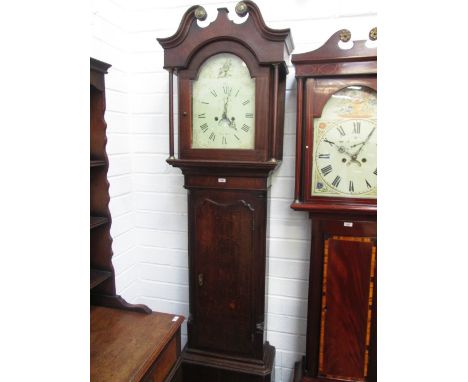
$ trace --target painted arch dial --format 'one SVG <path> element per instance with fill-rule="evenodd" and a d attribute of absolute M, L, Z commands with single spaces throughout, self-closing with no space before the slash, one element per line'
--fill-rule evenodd
<path fill-rule="evenodd" d="M 362 86 L 349 86 L 332 95 L 325 106 L 321 118 L 314 120 L 314 139 L 311 194 L 315 196 L 354 198 L 366 198 L 373 199 L 377 198 L 377 98 L 375 90 Z"/>
<path fill-rule="evenodd" d="M 201 67 L 197 78 L 192 84 L 192 148 L 201 149 L 254 149 L 255 145 L 255 79 L 251 78 L 249 71 L 244 61 L 234 54 L 226 53 L 221 53 L 208 58 Z"/>

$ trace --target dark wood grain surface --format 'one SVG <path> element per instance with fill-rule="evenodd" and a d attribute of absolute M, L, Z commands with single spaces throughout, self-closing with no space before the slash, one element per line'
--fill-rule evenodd
<path fill-rule="evenodd" d="M 224 354 L 259 359 L 263 359 L 263 327 L 256 327 L 263 323 L 264 287 L 263 281 L 265 276 L 265 230 L 266 200 L 265 189 L 258 191 L 223 189 L 193 189 L 189 196 L 189 205 L 190 233 L 189 242 L 191 250 L 190 263 L 191 272 L 190 283 L 192 293 L 191 306 L 191 319 L 189 323 L 189 347 L 198 349 L 218 351 Z M 204 277 L 201 283 L 199 276 Z"/>
<path fill-rule="evenodd" d="M 174 320 L 174 315 L 162 313 L 156 313 L 146 314 L 102 307 L 91 306 L 91 335 L 90 339 L 91 347 L 91 382 L 119 382 L 140 381 L 150 368 L 177 333 L 184 319 L 181 315 Z"/>
<path fill-rule="evenodd" d="M 375 221 L 357 216 L 347 219 L 333 215 L 327 217 L 312 215 L 311 250 L 307 323 L 306 356 L 301 367 L 304 371 L 304 381 L 326 381 L 347 378 L 351 381 L 375 381 L 376 371 L 376 293 L 377 274 L 371 275 L 371 270 L 376 271 L 376 263 L 372 263 L 370 250 L 376 245 L 377 226 Z M 373 284 L 372 306 L 369 305 L 371 283 Z M 328 256 L 325 252 L 326 242 L 328 246 Z M 366 367 L 368 376 L 364 377 Z M 339 240 L 333 237 L 346 238 Z M 369 309 L 371 314 L 369 323 Z M 365 354 L 368 350 L 367 360 Z"/>
<path fill-rule="evenodd" d="M 205 193 L 197 195 L 193 200 L 195 210 L 194 219 L 193 248 L 196 254 L 204 254 L 194 259 L 194 270 L 196 277 L 194 288 L 196 304 L 192 329 L 194 337 L 192 342 L 197 348 L 214 349 L 230 353 L 254 356 L 253 341 L 255 333 L 253 303 L 253 260 L 255 206 L 250 203 L 251 196 L 243 197 L 233 198 L 232 193 L 221 192 L 216 196 Z M 224 341 L 219 342 L 219 333 L 223 333 Z"/>
<path fill-rule="evenodd" d="M 321 346 L 323 359 L 320 371 L 325 375 L 358 379 L 364 379 L 367 375 L 366 340 L 368 324 L 368 311 L 371 270 L 373 274 L 372 251 L 375 244 L 371 241 L 357 241 L 362 239 L 354 237 L 346 236 L 328 238 L 327 270 L 322 291 L 325 295 L 326 303 L 322 308 L 323 312 L 322 319 L 323 337 L 321 341 Z"/>

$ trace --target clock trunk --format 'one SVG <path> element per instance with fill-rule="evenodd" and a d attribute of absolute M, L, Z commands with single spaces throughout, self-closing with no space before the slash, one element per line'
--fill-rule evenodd
<path fill-rule="evenodd" d="M 189 324 L 189 347 L 209 351 L 217 351 L 234 356 L 262 359 L 263 339 L 263 321 L 264 289 L 255 282 L 265 277 L 265 264 L 262 259 L 265 249 L 266 192 L 222 189 L 218 190 L 200 190 L 196 189 L 189 192 L 189 225 L 192 297 L 191 316 Z"/>

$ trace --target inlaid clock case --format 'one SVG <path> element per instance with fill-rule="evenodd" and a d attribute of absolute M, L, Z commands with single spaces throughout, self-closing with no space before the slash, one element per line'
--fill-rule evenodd
<path fill-rule="evenodd" d="M 377 49 L 366 46 L 366 41 L 353 41 L 352 49 L 341 49 L 338 43 L 350 41 L 350 31 L 342 30 L 332 35 L 324 45 L 316 50 L 291 56 L 295 67 L 297 84 L 296 163 L 294 200 L 290 208 L 308 212 L 311 219 L 311 240 L 306 347 L 305 357 L 295 365 L 294 382 L 330 382 L 334 381 L 377 382 L 377 318 L 377 139 L 376 101 L 377 93 Z"/>

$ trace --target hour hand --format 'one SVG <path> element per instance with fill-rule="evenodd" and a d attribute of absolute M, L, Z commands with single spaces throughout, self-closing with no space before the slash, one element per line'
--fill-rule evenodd
<path fill-rule="evenodd" d="M 325 142 L 331 145 L 329 146 L 335 146 L 340 153 L 347 153 L 345 154 L 351 155 L 351 154 L 347 152 L 346 148 L 342 145 L 338 145 L 334 142 L 331 141 L 326 138 L 325 137 L 324 142 Z"/>
<path fill-rule="evenodd" d="M 345 146 L 341 145 L 337 145 L 335 142 L 329 141 L 329 140 L 325 138 L 324 141 L 325 142 L 329 143 L 332 147 L 334 145 L 337 149 L 339 153 L 344 153 L 351 157 L 353 157 L 353 154 L 352 154 L 347 150 Z M 354 159 L 355 161 L 355 158 Z"/>
<path fill-rule="evenodd" d="M 362 145 L 366 142 L 361 142 L 350 146 L 350 148 L 353 148 L 360 145 Z"/>

